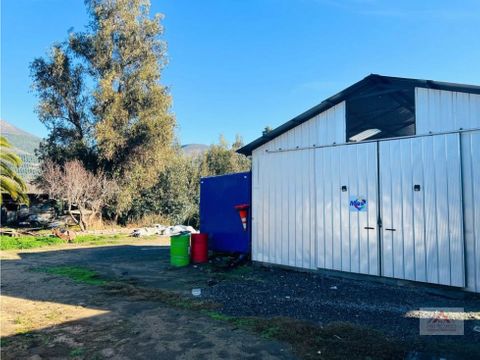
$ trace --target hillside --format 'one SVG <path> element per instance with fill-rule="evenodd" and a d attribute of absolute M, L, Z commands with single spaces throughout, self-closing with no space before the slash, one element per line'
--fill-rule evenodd
<path fill-rule="evenodd" d="M 208 147 L 207 145 L 201 144 L 186 144 L 181 147 L 185 155 L 190 156 L 197 156 L 202 154 L 207 151 Z"/>
<path fill-rule="evenodd" d="M 42 139 L 23 130 L 4 120 L 0 119 L 0 125 L 1 135 L 5 137 L 12 144 L 14 152 L 20 156 L 23 162 L 18 172 L 27 182 L 31 182 L 39 173 L 39 162 L 35 152 L 39 145 L 41 140 Z"/>

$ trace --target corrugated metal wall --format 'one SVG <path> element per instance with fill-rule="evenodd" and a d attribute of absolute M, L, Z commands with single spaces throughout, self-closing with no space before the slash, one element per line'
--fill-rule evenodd
<path fill-rule="evenodd" d="M 480 131 L 390 140 L 368 143 L 306 149 L 301 148 L 345 142 L 345 102 L 336 106 L 254 150 L 252 156 L 252 258 L 256 261 L 306 268 L 325 268 L 465 287 L 471 291 L 480 291 Z M 417 134 L 444 132 L 480 127 L 480 96 L 427 89 L 416 89 L 416 110 Z M 370 208 L 366 214 L 351 214 L 344 207 L 351 195 L 366 196 Z M 380 233 L 375 221 L 379 206 L 384 226 Z M 379 200 L 372 185 L 378 175 L 381 184 Z M 341 185 L 347 185 L 347 193 L 338 192 Z M 420 191 L 414 191 L 413 185 L 420 185 Z M 380 159 L 376 160 L 377 145 Z M 380 170 L 377 175 L 377 162 Z"/>
<path fill-rule="evenodd" d="M 346 127 L 345 102 L 342 102 L 326 111 L 319 114 L 308 121 L 290 130 L 255 150 L 254 153 L 265 152 L 265 150 L 292 149 L 299 147 L 318 146 L 345 143 L 346 131 Z"/>
<path fill-rule="evenodd" d="M 305 268 L 316 268 L 315 217 L 315 207 L 314 150 L 307 150 L 276 153 L 269 153 L 265 150 L 274 151 L 280 149 L 293 149 L 304 147 L 326 145 L 345 142 L 345 102 L 342 102 L 299 126 L 285 133 L 253 151 L 252 158 L 252 256 L 253 260 Z"/>
<path fill-rule="evenodd" d="M 281 153 L 264 153 L 254 157 L 252 173 L 252 260 L 312 269 L 316 267 L 315 251 L 316 247 L 314 230 L 315 226 L 315 195 L 313 166 L 314 162 L 314 150 L 306 150 Z"/>
<path fill-rule="evenodd" d="M 465 247 L 466 271 L 466 286 L 471 291 L 480 292 L 480 131 L 465 132 L 461 134 L 462 158 L 463 194 Z"/>
<path fill-rule="evenodd" d="M 380 163 L 380 182 L 381 216 L 383 223 L 381 238 L 382 244 L 382 276 L 464 287 L 464 248 L 462 214 L 462 199 L 460 145 L 460 134 L 448 134 L 387 141 L 381 141 L 379 145 Z"/>
<path fill-rule="evenodd" d="M 422 135 L 432 133 L 445 132 L 470 129 L 480 129 L 480 95 L 422 88 L 415 88 L 416 129 L 416 135 Z"/>
<path fill-rule="evenodd" d="M 377 209 L 377 143 L 367 143 L 365 144 L 337 146 L 315 149 L 316 210 L 317 218 L 316 236 L 318 247 L 318 267 L 323 268 L 375 275 L 379 275 Z M 360 211 L 350 207 L 349 203 L 351 198 L 368 200 L 366 207 Z"/>

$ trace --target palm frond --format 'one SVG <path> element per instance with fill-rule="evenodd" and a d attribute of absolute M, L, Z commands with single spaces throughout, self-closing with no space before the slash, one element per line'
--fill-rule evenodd
<path fill-rule="evenodd" d="M 19 156 L 11 151 L 11 145 L 5 137 L 0 136 L 0 190 L 2 193 L 6 192 L 15 200 L 28 204 L 29 200 L 27 194 L 27 187 L 23 179 L 15 172 L 14 167 L 20 166 L 22 162 Z M 0 205 L 2 201 L 0 196 Z"/>

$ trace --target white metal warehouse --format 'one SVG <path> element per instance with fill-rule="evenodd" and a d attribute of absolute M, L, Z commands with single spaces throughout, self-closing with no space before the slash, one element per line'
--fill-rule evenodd
<path fill-rule="evenodd" d="M 480 86 L 465 85 L 433 81 L 370 75 L 242 148 L 238 152 L 252 156 L 252 257 L 254 261 L 311 269 L 325 269 L 403 279 L 458 287 L 480 293 Z"/>

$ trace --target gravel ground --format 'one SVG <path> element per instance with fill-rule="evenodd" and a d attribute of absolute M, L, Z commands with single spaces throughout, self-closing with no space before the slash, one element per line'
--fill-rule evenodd
<path fill-rule="evenodd" d="M 473 331 L 473 327 L 480 325 L 480 296 L 456 291 L 439 290 L 426 287 L 417 287 L 386 284 L 365 280 L 355 280 L 275 268 L 257 267 L 246 268 L 241 275 L 234 275 L 229 279 L 205 289 L 204 296 L 223 305 L 222 312 L 232 316 L 263 316 L 268 317 L 283 316 L 306 320 L 321 324 L 325 324 L 334 321 L 346 321 L 378 329 L 400 340 L 411 340 L 419 335 L 419 322 L 418 309 L 428 307 L 461 307 L 465 309 L 465 335 L 461 341 L 480 342 L 480 333 Z"/>

